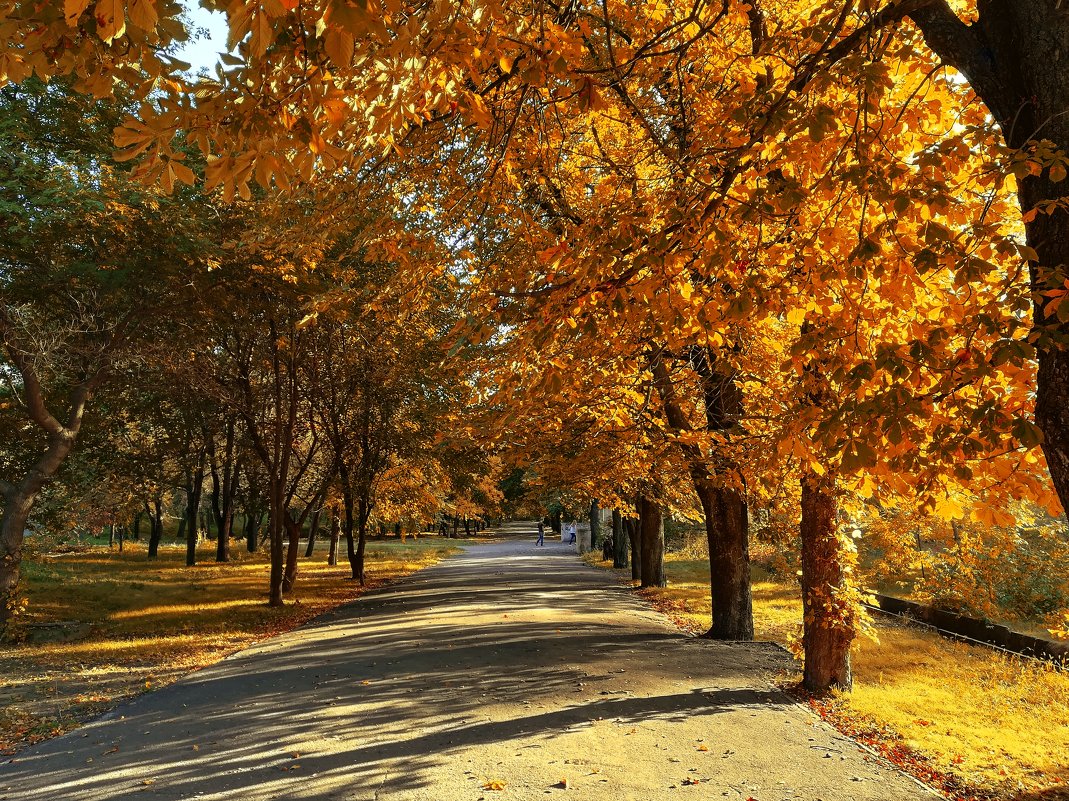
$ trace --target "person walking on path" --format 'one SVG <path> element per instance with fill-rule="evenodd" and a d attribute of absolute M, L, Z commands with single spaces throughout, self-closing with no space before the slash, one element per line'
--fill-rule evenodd
<path fill-rule="evenodd" d="M 536 546 L 544 546 L 544 525 L 542 521 L 539 521 L 538 526 L 538 537 L 536 542 Z"/>

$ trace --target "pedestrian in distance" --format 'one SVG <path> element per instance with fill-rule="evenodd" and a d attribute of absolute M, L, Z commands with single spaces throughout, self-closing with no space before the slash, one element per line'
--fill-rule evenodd
<path fill-rule="evenodd" d="M 536 542 L 536 546 L 544 546 L 544 526 L 543 522 L 539 521 L 538 526 L 538 537 Z"/>

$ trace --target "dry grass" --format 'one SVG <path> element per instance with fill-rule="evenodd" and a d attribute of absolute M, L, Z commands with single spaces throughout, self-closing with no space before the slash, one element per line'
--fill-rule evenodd
<path fill-rule="evenodd" d="M 158 561 L 148 562 L 143 547 L 129 543 L 123 555 L 103 547 L 77 554 L 43 555 L 25 563 L 25 587 L 29 601 L 25 643 L 0 646 L 0 750 L 9 753 L 27 744 L 67 731 L 127 698 L 212 663 L 260 639 L 294 627 L 361 594 L 368 589 L 432 564 L 452 552 L 460 542 L 431 537 L 417 540 L 373 542 L 368 545 L 368 586 L 363 588 L 347 580 L 348 565 L 327 566 L 324 542 L 311 559 L 302 559 L 295 589 L 284 609 L 266 607 L 268 569 L 265 555 L 235 550 L 235 562 L 216 564 L 213 548 L 206 547 L 196 568 L 186 568 L 184 547 L 161 547 Z"/>
<path fill-rule="evenodd" d="M 1023 792 L 1048 791 L 1044 798 L 1069 798 L 1057 791 L 1069 784 L 1069 675 L 1033 661 L 1006 656 L 994 650 L 958 643 L 921 629 L 881 620 L 876 622 L 879 642 L 861 639 L 854 652 L 855 691 L 833 705 L 840 723 L 852 730 L 881 731 L 918 753 L 936 771 L 949 774 L 982 795 L 1013 799 Z M 670 554 L 666 559 L 667 589 L 643 591 L 687 630 L 706 631 L 710 624 L 707 562 L 679 559 Z M 756 638 L 786 643 L 800 633 L 801 603 L 797 587 L 774 579 L 755 566 L 753 580 Z M 610 568 L 610 562 L 593 562 Z"/>

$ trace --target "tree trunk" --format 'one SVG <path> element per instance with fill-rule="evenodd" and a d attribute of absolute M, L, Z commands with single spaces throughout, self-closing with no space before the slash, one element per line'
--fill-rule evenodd
<path fill-rule="evenodd" d="M 624 568 L 628 566 L 628 538 L 625 532 L 622 514 L 618 509 L 613 509 L 612 514 L 612 528 L 614 551 L 613 568 Z"/>
<path fill-rule="evenodd" d="M 288 508 L 284 511 L 284 523 L 286 532 L 288 536 L 288 544 L 286 552 L 285 569 L 282 587 L 283 594 L 291 592 L 297 578 L 301 527 L 293 518 Z"/>
<path fill-rule="evenodd" d="M 638 505 L 640 536 L 641 568 L 640 578 L 642 587 L 663 587 L 667 585 L 663 564 L 664 541 L 663 516 L 659 505 L 645 496 L 641 496 Z"/>
<path fill-rule="evenodd" d="M 834 687 L 849 690 L 852 686 L 850 647 L 855 635 L 855 612 L 847 594 L 846 577 L 842 556 L 842 545 L 837 533 L 837 501 L 834 481 L 829 476 L 820 477 L 808 472 L 803 478 L 801 489 L 801 536 L 803 617 L 804 686 L 812 692 L 824 692 Z"/>
<path fill-rule="evenodd" d="M 633 581 L 641 579 L 641 556 L 639 526 L 639 521 L 634 518 L 625 518 L 624 523 L 627 532 L 631 555 L 631 577 Z"/>
<path fill-rule="evenodd" d="M 269 479 L 269 496 L 268 525 L 270 545 L 270 558 L 271 564 L 269 584 L 269 606 L 278 607 L 284 605 L 283 588 L 285 573 L 284 553 L 285 495 L 282 480 L 272 475 Z"/>
<path fill-rule="evenodd" d="M 314 552 L 314 548 L 322 509 L 316 509 L 313 513 L 311 518 L 309 531 L 308 542 L 305 554 L 305 558 L 311 558 Z"/>
<path fill-rule="evenodd" d="M 712 639 L 744 641 L 752 641 L 754 636 L 748 543 L 748 511 L 744 497 L 733 489 L 719 487 L 705 480 L 695 482 L 705 519 L 709 557 L 712 624 L 705 636 Z"/>
<path fill-rule="evenodd" d="M 330 545 L 328 557 L 328 565 L 333 566 L 337 565 L 337 552 L 339 541 L 341 526 L 341 522 L 337 506 L 333 506 L 331 512 L 331 524 Z"/>
<path fill-rule="evenodd" d="M 109 533 L 109 549 L 114 547 L 116 538 L 115 535 L 115 527 L 114 523 L 108 525 Z"/>
<path fill-rule="evenodd" d="M 186 566 L 193 566 L 196 562 L 196 549 L 198 541 L 198 528 L 197 524 L 202 495 L 206 455 L 203 448 L 199 453 L 196 467 L 187 475 L 186 488 L 187 499 L 186 518 Z"/>
<path fill-rule="evenodd" d="M 351 571 L 350 580 L 361 580 L 362 568 L 358 560 L 355 539 L 356 518 L 355 509 L 355 499 L 343 476 L 343 491 L 344 521 L 344 531 L 346 539 L 347 556 Z"/>
<path fill-rule="evenodd" d="M 135 514 L 133 525 L 133 538 L 136 542 L 140 540 L 140 530 L 142 514 L 143 513 L 139 512 Z"/>
<path fill-rule="evenodd" d="M 596 551 L 599 547 L 601 542 L 601 533 L 600 510 L 597 499 L 591 499 L 589 508 L 590 530 L 590 545 L 591 549 Z"/>
<path fill-rule="evenodd" d="M 402 525 L 401 521 L 397 521 L 394 525 L 394 535 L 399 539 L 403 540 Z"/>
<path fill-rule="evenodd" d="M 465 535 L 466 539 L 471 537 L 471 533 L 470 520 L 466 515 L 464 519 Z"/>
<path fill-rule="evenodd" d="M 118 535 L 118 549 L 119 553 L 123 553 L 126 533 L 126 525 L 124 524 L 119 526 Z"/>
<path fill-rule="evenodd" d="M 155 560 L 158 555 L 158 550 L 162 533 L 162 523 L 149 507 L 148 501 L 145 502 L 146 512 L 150 521 L 150 534 L 148 548 L 148 559 Z M 158 507 L 159 501 L 154 501 Z"/>
<path fill-rule="evenodd" d="M 453 522 L 451 538 L 455 539 L 459 538 L 458 530 L 459 526 L 459 516 L 453 516 Z"/>
<path fill-rule="evenodd" d="M 353 578 L 363 585 L 365 584 L 365 559 L 367 535 L 367 524 L 371 509 L 370 498 L 365 494 L 359 498 L 358 515 L 358 540 L 353 562 Z"/>

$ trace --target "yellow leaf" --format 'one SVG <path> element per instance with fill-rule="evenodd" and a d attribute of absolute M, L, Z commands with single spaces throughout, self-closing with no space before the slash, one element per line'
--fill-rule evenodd
<path fill-rule="evenodd" d="M 498 780 L 489 780 L 483 784 L 482 788 L 485 790 L 502 791 L 504 790 L 506 786 L 505 782 Z"/>
<path fill-rule="evenodd" d="M 158 15 L 155 3 L 151 0 L 131 0 L 128 10 L 131 23 L 138 28 L 145 31 L 150 31 L 154 29 L 158 20 Z"/>
<path fill-rule="evenodd" d="M 514 62 L 514 59 L 508 56 L 502 55 L 499 59 L 498 64 L 502 72 L 506 74 L 511 73 Z"/>
<path fill-rule="evenodd" d="M 64 5 L 64 14 L 68 25 L 73 26 L 77 25 L 78 20 L 89 4 L 89 0 L 65 0 Z"/>
<path fill-rule="evenodd" d="M 355 49 L 355 40 L 353 34 L 340 28 L 331 27 L 327 30 L 324 41 L 325 50 L 333 63 L 339 67 L 348 67 L 351 63 Z"/>
<path fill-rule="evenodd" d="M 1065 164 L 1061 162 L 1058 162 L 1051 166 L 1049 173 L 1050 180 L 1055 183 L 1058 183 L 1064 180 L 1067 176 L 1067 169 Z"/>
<path fill-rule="evenodd" d="M 97 34 L 104 42 L 109 43 L 125 33 L 125 17 L 124 10 L 121 0 L 100 0 L 95 7 L 95 15 L 97 22 Z"/>

